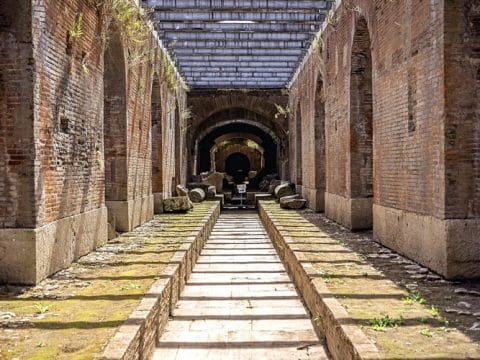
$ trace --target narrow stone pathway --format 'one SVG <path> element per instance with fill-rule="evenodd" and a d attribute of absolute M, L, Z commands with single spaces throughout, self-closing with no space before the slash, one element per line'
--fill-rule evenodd
<path fill-rule="evenodd" d="M 325 348 L 317 336 L 307 313 L 257 214 L 252 212 L 229 212 L 221 215 L 205 247 L 181 296 L 173 315 L 153 355 L 153 359 L 199 360 L 206 359 L 250 359 L 254 360 L 267 359 L 328 359 Z"/>

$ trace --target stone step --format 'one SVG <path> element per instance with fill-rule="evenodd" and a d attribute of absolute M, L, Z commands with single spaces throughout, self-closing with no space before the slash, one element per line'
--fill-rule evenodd
<path fill-rule="evenodd" d="M 171 360 L 236 359 L 240 360 L 247 359 L 329 359 L 326 349 L 314 331 L 310 317 L 263 227 L 256 214 L 239 213 L 234 219 L 231 215 L 222 214 L 195 265 L 164 332 L 159 341 L 153 359 Z"/>

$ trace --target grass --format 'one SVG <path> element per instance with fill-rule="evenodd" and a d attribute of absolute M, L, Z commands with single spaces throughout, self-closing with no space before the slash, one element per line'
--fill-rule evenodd
<path fill-rule="evenodd" d="M 396 319 L 391 317 L 387 314 L 379 318 L 369 319 L 368 324 L 373 330 L 378 331 L 384 331 L 388 328 L 393 328 L 403 324 L 404 320 L 402 316 L 399 317 L 401 318 Z"/>
<path fill-rule="evenodd" d="M 46 305 L 39 303 L 35 303 L 37 304 L 33 305 L 36 314 L 44 314 L 48 312 L 50 308 L 50 305 Z"/>
<path fill-rule="evenodd" d="M 422 305 L 426 305 L 427 303 L 426 299 L 423 296 L 418 290 L 414 290 L 416 291 L 411 291 L 408 296 L 403 299 L 403 302 L 408 305 L 410 305 L 416 302 Z"/>

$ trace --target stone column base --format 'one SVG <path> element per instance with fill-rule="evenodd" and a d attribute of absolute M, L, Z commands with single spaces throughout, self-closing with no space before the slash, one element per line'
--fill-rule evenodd
<path fill-rule="evenodd" d="M 352 230 L 371 229 L 373 224 L 372 208 L 373 202 L 373 198 L 348 198 L 335 194 L 325 192 L 325 215 L 336 222 Z"/>
<path fill-rule="evenodd" d="M 145 223 L 153 218 L 154 210 L 154 195 L 150 195 L 140 198 L 123 201 L 107 201 L 106 204 L 109 214 L 109 218 L 111 218 L 114 223 L 115 229 L 120 232 L 126 232 L 131 231 L 136 227 Z"/>
<path fill-rule="evenodd" d="M 323 212 L 325 209 L 325 194 L 324 190 L 321 190 L 313 188 L 312 189 L 304 187 L 302 196 L 307 200 L 307 204 L 308 208 L 318 212 Z"/>
<path fill-rule="evenodd" d="M 50 275 L 69 266 L 75 260 L 107 242 L 107 207 L 102 207 L 91 211 L 61 219 L 38 228 L 32 229 L 0 229 L 0 283 L 34 285 Z"/>
<path fill-rule="evenodd" d="M 431 216 L 385 207 L 378 205 L 373 205 L 374 233 L 375 239 L 384 245 L 416 261 L 449 279 L 458 278 L 480 278 L 480 219 L 439 219 Z"/>
<path fill-rule="evenodd" d="M 154 214 L 159 214 L 163 213 L 163 202 L 164 196 L 163 198 L 163 193 L 153 193 L 154 201 Z"/>
<path fill-rule="evenodd" d="M 303 196 L 303 185 L 295 185 L 295 189 L 296 193 L 302 196 Z"/>

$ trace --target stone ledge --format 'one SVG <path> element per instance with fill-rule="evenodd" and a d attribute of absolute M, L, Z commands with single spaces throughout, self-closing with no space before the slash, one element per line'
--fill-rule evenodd
<path fill-rule="evenodd" d="M 156 344 L 164 329 L 181 292 L 203 247 L 215 224 L 220 214 L 220 205 L 218 202 L 201 221 L 201 225 L 197 226 L 187 238 L 187 242 L 183 244 L 170 260 L 171 262 L 160 275 L 160 279 L 154 282 L 140 303 L 110 341 L 99 359 L 112 360 L 149 359 L 154 351 Z"/>
<path fill-rule="evenodd" d="M 380 359 L 379 351 L 358 326 L 352 325 L 353 320 L 346 310 L 335 298 L 333 294 L 324 283 L 322 279 L 310 277 L 314 273 L 312 263 L 302 260 L 302 254 L 291 250 L 287 242 L 292 240 L 283 228 L 271 215 L 260 202 L 259 207 L 260 217 L 281 259 L 301 294 L 309 311 L 320 319 L 320 324 L 314 322 L 317 332 L 326 338 L 327 346 L 333 358 L 339 360 L 356 359 Z"/>
<path fill-rule="evenodd" d="M 0 283 L 22 284 L 31 285 L 36 284 L 50 275 L 69 266 L 77 259 L 107 242 L 107 207 L 102 207 L 79 214 L 60 219 L 35 229 L 0 229 Z"/>

